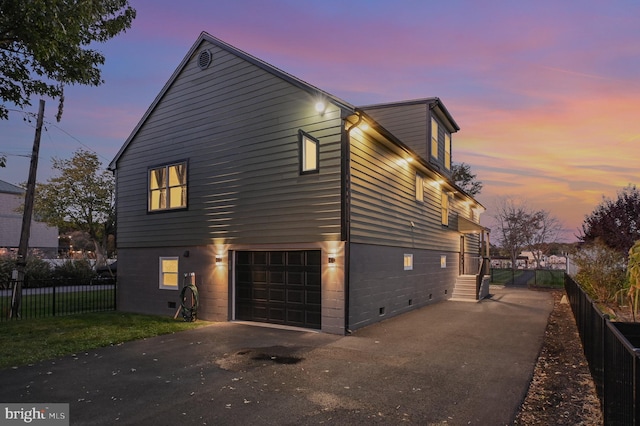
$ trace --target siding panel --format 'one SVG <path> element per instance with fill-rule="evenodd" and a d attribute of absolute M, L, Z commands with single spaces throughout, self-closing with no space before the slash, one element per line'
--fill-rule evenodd
<path fill-rule="evenodd" d="M 459 251 L 459 234 L 454 222 L 448 227 L 441 226 L 441 206 L 440 187 L 425 177 L 424 202 L 415 200 L 415 179 L 416 169 L 390 150 L 370 137 L 357 132 L 352 132 L 351 142 L 351 242 L 356 243 L 373 244 L 434 250 Z M 458 207 L 452 202 L 451 211 Z"/>
<path fill-rule="evenodd" d="M 314 110 L 313 97 L 306 92 L 263 70 L 210 44 L 213 55 L 212 65 L 204 71 L 199 69 L 194 58 L 188 63 L 142 126 L 117 163 L 117 182 L 118 241 L 119 247 L 159 247 L 210 244 L 215 238 L 217 243 L 248 243 L 309 242 L 340 239 L 341 218 L 340 179 L 341 150 L 340 146 L 342 122 L 339 109 L 333 105 L 321 118 Z M 188 159 L 188 210 L 147 214 L 147 169 L 152 166 L 182 159 Z M 320 173 L 311 175 L 299 176 L 298 132 L 300 128 L 320 141 Z"/>
<path fill-rule="evenodd" d="M 392 106 L 377 108 L 365 109 L 365 112 L 417 153 L 423 159 L 428 160 L 428 143 L 430 140 L 427 133 L 428 113 L 428 106 L 425 102 L 420 104 Z"/>

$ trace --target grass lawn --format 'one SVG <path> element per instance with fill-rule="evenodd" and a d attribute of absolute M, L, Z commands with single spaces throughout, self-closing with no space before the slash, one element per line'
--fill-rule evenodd
<path fill-rule="evenodd" d="M 181 331 L 203 326 L 211 323 L 201 321 L 193 322 L 186 322 L 172 318 L 111 311 L 110 312 L 88 313 L 74 315 L 10 321 L 0 323 L 0 357 L 0 369 L 34 363 L 39 361 L 133 340 Z"/>

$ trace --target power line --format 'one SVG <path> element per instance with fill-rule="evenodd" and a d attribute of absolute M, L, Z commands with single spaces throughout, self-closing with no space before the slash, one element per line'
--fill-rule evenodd
<path fill-rule="evenodd" d="M 61 127 L 54 123 L 47 121 L 43 121 L 44 125 L 44 130 L 49 134 L 48 126 L 54 127 L 75 141 L 83 147 L 94 153 L 99 157 L 108 163 L 112 160 L 100 154 L 93 148 L 88 145 Z M 12 109 L 8 109 L 8 111 L 15 112 L 23 115 L 23 121 L 32 127 L 36 128 L 32 123 L 32 118 L 35 119 L 37 118 L 37 114 L 29 112 L 22 110 Z M 14 154 L 3 153 L 3 155 L 12 156 L 26 157 L 30 157 L 30 155 L 26 155 Z"/>

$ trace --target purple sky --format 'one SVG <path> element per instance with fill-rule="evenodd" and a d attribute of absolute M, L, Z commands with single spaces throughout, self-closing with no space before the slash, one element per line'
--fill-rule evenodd
<path fill-rule="evenodd" d="M 478 199 L 488 208 L 482 222 L 489 226 L 497 196 L 520 195 L 533 207 L 549 210 L 565 224 L 567 241 L 573 241 L 583 220 L 605 196 L 610 197 L 629 183 L 640 184 L 640 4 L 636 1 L 441 1 L 231 0 L 201 1 L 129 0 L 139 13 L 129 32 L 96 47 L 106 55 L 102 87 L 68 87 L 62 122 L 55 123 L 56 103 L 47 100 L 38 177 L 41 182 L 51 176 L 51 157 L 68 158 L 79 148 L 96 150 L 106 167 L 201 32 L 207 32 L 352 104 L 360 105 L 436 96 L 441 98 L 462 130 L 453 136 L 453 161 L 468 163 L 485 186 Z M 8 154 L 8 167 L 0 170 L 0 179 L 16 184 L 26 182 L 36 120 L 24 121 L 21 113 L 11 112 L 9 121 L 0 121 L 0 153 Z M 30 112 L 37 113 L 38 99 L 34 99 Z"/>

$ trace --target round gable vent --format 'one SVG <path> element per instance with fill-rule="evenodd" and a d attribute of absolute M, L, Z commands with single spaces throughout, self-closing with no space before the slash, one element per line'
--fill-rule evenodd
<path fill-rule="evenodd" d="M 203 70 L 209 67 L 210 64 L 212 60 L 212 56 L 211 52 L 207 50 L 204 50 L 199 53 L 198 60 L 198 66 Z"/>

